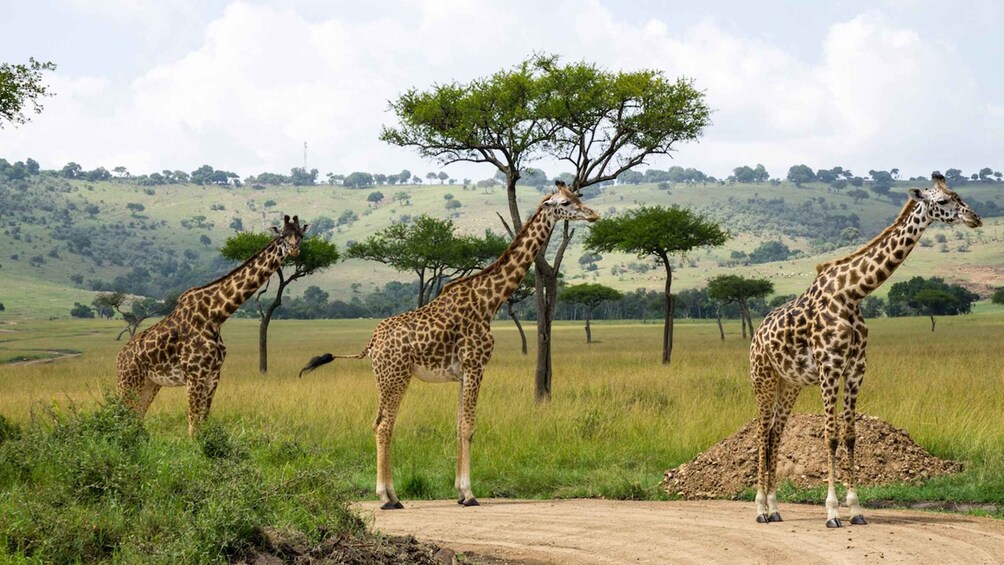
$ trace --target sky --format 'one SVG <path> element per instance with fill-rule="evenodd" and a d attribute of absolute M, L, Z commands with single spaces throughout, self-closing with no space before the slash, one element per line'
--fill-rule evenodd
<path fill-rule="evenodd" d="M 534 53 L 554 53 L 567 62 L 587 61 L 610 71 L 661 70 L 668 78 L 691 77 L 713 111 L 711 124 L 698 142 L 680 144 L 671 157 L 655 157 L 639 168 L 693 167 L 722 178 L 738 166 L 764 164 L 771 176 L 783 178 L 792 164 L 806 164 L 815 169 L 842 166 L 862 176 L 870 169 L 899 169 L 904 177 L 955 167 L 969 175 L 983 167 L 1004 170 L 1004 26 L 1004 4 L 992 0 L 951 2 L 919 0 L 801 2 L 797 1 L 523 0 L 388 0 L 379 2 L 232 0 L 0 0 L 0 62 L 23 63 L 30 57 L 55 62 L 59 68 L 45 78 L 55 96 L 44 100 L 44 111 L 25 126 L 0 128 L 0 157 L 13 161 L 33 157 L 45 168 L 60 168 L 71 160 L 90 168 L 124 166 L 134 175 L 166 169 L 192 171 L 204 163 L 248 177 L 265 171 L 287 174 L 291 168 L 306 165 L 325 173 L 396 173 L 405 167 L 421 177 L 432 170 L 477 180 L 494 175 L 491 165 L 440 165 L 378 140 L 381 126 L 396 124 L 388 103 L 407 90 L 456 81 L 463 83 L 513 66 Z M 538 166 L 551 176 L 568 169 L 546 161 Z"/>

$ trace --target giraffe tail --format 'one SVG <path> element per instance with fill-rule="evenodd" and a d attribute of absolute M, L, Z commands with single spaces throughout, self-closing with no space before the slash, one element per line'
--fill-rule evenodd
<path fill-rule="evenodd" d="M 310 373 L 316 368 L 331 362 L 336 359 L 342 358 L 347 359 L 361 359 L 368 356 L 369 350 L 367 346 L 367 349 L 360 353 L 355 355 L 333 355 L 329 353 L 313 357 L 301 370 L 298 375 L 301 379 L 305 373 Z"/>

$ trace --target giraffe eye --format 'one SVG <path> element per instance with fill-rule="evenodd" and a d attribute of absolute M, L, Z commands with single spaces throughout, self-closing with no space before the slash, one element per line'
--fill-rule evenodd
<path fill-rule="evenodd" d="M 948 199 L 944 198 L 940 199 L 937 199 L 935 203 L 939 205 L 944 205 L 948 203 Z"/>

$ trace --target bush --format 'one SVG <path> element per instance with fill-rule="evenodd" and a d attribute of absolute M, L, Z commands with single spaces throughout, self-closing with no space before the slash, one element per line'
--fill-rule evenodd
<path fill-rule="evenodd" d="M 326 537 L 366 538 L 364 523 L 350 510 L 336 470 L 327 464 L 308 463 L 292 468 L 279 462 L 271 466 L 259 461 L 275 458 L 267 437 L 234 439 L 234 434 L 219 425 L 208 425 L 197 441 L 152 439 L 131 410 L 118 400 L 109 397 L 94 411 L 46 409 L 35 415 L 24 430 L 0 417 L 0 538 L 0 562 L 23 561 L 70 563 L 114 562 L 171 563 L 226 563 L 258 544 L 264 527 L 299 532 L 313 544 Z"/>

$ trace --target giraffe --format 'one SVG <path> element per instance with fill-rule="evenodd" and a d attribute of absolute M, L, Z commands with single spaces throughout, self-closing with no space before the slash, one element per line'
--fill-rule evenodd
<path fill-rule="evenodd" d="M 854 458 L 855 434 L 855 404 L 865 370 L 865 353 L 868 331 L 859 309 L 859 302 L 883 283 L 907 257 L 927 227 L 933 222 L 962 223 L 973 229 L 982 225 L 980 217 L 949 188 L 941 174 L 934 172 L 932 188 L 908 188 L 909 199 L 894 222 L 870 242 L 846 257 L 817 265 L 817 277 L 803 294 L 770 312 L 757 329 L 750 348 L 751 378 L 758 406 L 759 434 L 756 506 L 757 523 L 782 522 L 777 508 L 775 476 L 780 439 L 795 400 L 803 387 L 820 385 L 825 415 L 825 440 L 828 450 L 827 528 L 841 527 L 835 485 L 836 452 L 838 447 L 836 411 L 838 388 L 843 379 L 842 440 L 847 452 L 847 501 L 852 525 L 866 524 L 856 493 Z"/>
<path fill-rule="evenodd" d="M 556 192 L 544 198 L 533 216 L 524 225 L 500 258 L 482 271 L 447 284 L 436 298 L 422 307 L 384 320 L 377 325 L 366 348 L 357 355 L 334 356 L 327 354 L 313 358 L 300 372 L 300 376 L 336 358 L 370 358 L 378 389 L 378 410 L 373 427 L 376 435 L 377 457 L 376 491 L 384 510 L 403 508 L 393 487 L 390 449 L 392 434 L 399 407 L 412 376 L 431 383 L 459 382 L 457 429 L 458 440 L 455 482 L 459 505 L 474 506 L 479 504 L 471 490 L 470 471 L 470 445 L 475 429 L 475 410 L 484 368 L 492 355 L 494 343 L 490 325 L 496 312 L 517 287 L 537 255 L 546 245 L 558 220 L 576 220 L 595 221 L 600 217 L 595 211 L 583 205 L 578 195 L 559 180 Z"/>
<path fill-rule="evenodd" d="M 208 415 L 226 352 L 220 333 L 221 326 L 247 298 L 261 287 L 282 264 L 286 257 L 297 255 L 307 224 L 300 226 L 297 215 L 291 219 L 287 214 L 284 218 L 282 230 L 271 228 L 277 235 L 270 243 L 230 273 L 206 285 L 190 289 L 179 297 L 177 306 L 164 318 L 131 339 L 117 356 L 118 387 L 123 398 L 142 419 L 160 388 L 166 386 L 187 386 L 188 406 L 188 431 L 191 436 Z"/>

